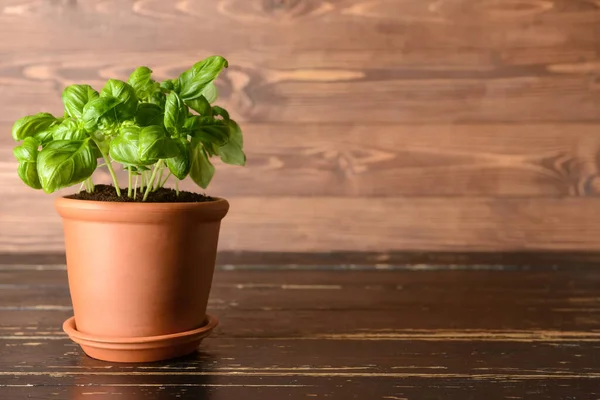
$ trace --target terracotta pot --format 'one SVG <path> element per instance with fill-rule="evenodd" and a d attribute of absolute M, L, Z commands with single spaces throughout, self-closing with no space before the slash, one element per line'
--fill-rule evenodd
<path fill-rule="evenodd" d="M 212 329 L 216 323 L 205 316 L 212 281 L 221 219 L 226 215 L 230 204 L 224 199 L 201 203 L 124 203 L 102 202 L 57 198 L 55 205 L 63 220 L 69 285 L 76 320 L 69 334 L 85 348 L 92 342 L 103 344 L 87 353 L 95 358 L 113 361 L 151 361 L 179 356 L 190 352 L 190 339 L 201 340 L 207 333 L 200 336 L 197 332 L 212 321 Z M 121 348 L 118 357 L 112 352 L 95 351 L 117 347 Z M 151 343 L 152 352 L 145 354 L 143 343 Z M 74 332 L 88 340 L 84 345 Z M 132 345 L 130 349 L 122 348 L 123 343 Z M 162 352 L 154 351 L 163 344 Z"/>

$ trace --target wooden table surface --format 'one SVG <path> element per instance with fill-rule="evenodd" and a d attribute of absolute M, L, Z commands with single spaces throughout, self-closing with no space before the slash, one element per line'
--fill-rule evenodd
<path fill-rule="evenodd" d="M 238 400 L 305 399 L 600 399 L 600 271 L 591 267 L 531 267 L 473 266 L 469 267 L 401 266 L 264 267 L 222 266 L 216 274 L 209 309 L 222 323 L 195 355 L 175 361 L 139 365 L 106 363 L 89 358 L 61 332 L 61 322 L 72 314 L 64 265 L 0 265 L 0 399 L 183 399 Z"/>

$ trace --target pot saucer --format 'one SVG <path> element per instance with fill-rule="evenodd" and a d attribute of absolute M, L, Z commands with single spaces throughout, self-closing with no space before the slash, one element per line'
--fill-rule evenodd
<path fill-rule="evenodd" d="M 196 329 L 178 333 L 165 335 L 144 337 L 115 337 L 95 336 L 77 331 L 74 317 L 67 319 L 63 324 L 63 329 L 72 340 L 80 345 L 84 352 L 90 357 L 104 361 L 119 362 L 149 362 L 169 359 L 190 354 L 196 350 L 203 338 L 207 337 L 218 324 L 218 318 L 207 314 L 205 324 L 201 327 Z"/>

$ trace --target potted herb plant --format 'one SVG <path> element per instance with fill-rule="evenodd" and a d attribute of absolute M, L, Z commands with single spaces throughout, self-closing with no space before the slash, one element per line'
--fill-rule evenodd
<path fill-rule="evenodd" d="M 63 116 L 40 113 L 19 119 L 12 128 L 13 139 L 21 143 L 13 150 L 18 162 L 18 175 L 30 187 L 49 193 L 81 183 L 80 193 L 56 198 L 56 207 L 63 220 L 69 285 L 75 316 L 65 321 L 63 328 L 91 357 L 111 361 L 141 362 L 166 359 L 194 352 L 199 343 L 217 324 L 217 319 L 205 313 L 212 280 L 221 219 L 226 215 L 229 205 L 226 200 L 178 190 L 178 182 L 189 177 L 202 188 L 207 187 L 215 171 L 209 158 L 218 157 L 227 164 L 246 165 L 241 129 L 225 109 L 213 104 L 218 97 L 214 81 L 228 64 L 222 56 L 212 56 L 198 63 L 175 79 L 158 82 L 152 79 L 150 68 L 138 67 L 125 82 L 111 78 L 99 92 L 86 84 L 66 86 L 62 94 L 65 111 Z M 112 177 L 114 186 L 94 184 L 92 177 L 96 169 L 104 164 Z M 127 187 L 121 189 L 114 169 L 119 163 L 127 173 Z M 170 180 L 174 181 L 175 190 L 164 187 Z"/>

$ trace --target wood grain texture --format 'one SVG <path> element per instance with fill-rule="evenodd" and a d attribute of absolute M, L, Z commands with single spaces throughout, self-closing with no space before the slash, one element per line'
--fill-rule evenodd
<path fill-rule="evenodd" d="M 217 271 L 208 310 L 219 317 L 222 323 L 194 356 L 168 362 L 134 365 L 105 363 L 88 358 L 60 331 L 60 323 L 72 313 L 64 265 L 0 265 L 0 394 L 7 398 L 116 398 L 139 399 L 174 398 L 224 400 L 239 398 L 254 400 L 287 398 L 378 399 L 548 399 L 598 396 L 600 337 L 598 285 L 600 274 L 596 269 L 545 268 L 535 269 L 507 267 L 461 270 L 319 271 L 284 271 L 276 266 L 271 269 Z"/>
<path fill-rule="evenodd" d="M 600 248 L 600 210 L 596 198 L 518 199 L 469 198 L 355 198 L 319 197 L 317 202 L 311 198 L 283 197 L 231 197 L 231 210 L 222 225 L 219 247 L 222 251 L 258 250 L 270 252 L 284 251 L 299 252 L 358 251 L 377 252 L 400 251 L 459 251 L 587 250 Z M 0 225 L 10 227 L 1 231 L 2 250 L 8 252 L 63 251 L 63 240 L 61 223 L 47 197 L 42 194 L 23 199 L 8 195 L 3 196 L 7 201 L 1 215 Z M 29 210 L 25 216 L 19 210 Z"/>
<path fill-rule="evenodd" d="M 592 196 L 600 195 L 600 179 L 598 173 L 600 149 L 600 124 L 530 125 L 436 125 L 418 126 L 396 125 L 295 125 L 247 124 L 245 128 L 248 165 L 244 168 L 225 165 L 217 161 L 217 172 L 209 190 L 216 196 L 337 196 L 341 197 L 444 196 L 545 197 Z M 13 141 L 7 134 L 0 138 L 0 161 L 0 179 L 0 187 L 13 195 L 26 197 L 33 191 L 21 182 L 16 173 L 17 163 L 12 156 Z M 104 170 L 97 176 L 101 182 L 110 182 L 108 172 Z M 10 124 L 0 124 L 0 131 L 10 131 Z M 186 182 L 182 187 L 194 191 L 194 183 Z M 126 183 L 126 175 L 121 170 L 120 180 Z"/>
<path fill-rule="evenodd" d="M 595 199 L 600 191 L 598 173 L 600 142 L 600 3 L 588 0 L 503 0 L 478 2 L 470 0 L 335 0 L 222 0 L 50 1 L 0 0 L 0 133 L 0 211 L 0 252 L 62 252 L 61 229 L 48 197 L 31 191 L 17 180 L 9 131 L 12 121 L 24 115 L 45 110 L 61 114 L 60 92 L 65 85 L 83 81 L 98 86 L 110 77 L 125 78 L 136 65 L 150 65 L 159 79 L 173 77 L 199 58 L 219 52 L 231 60 L 231 65 L 218 84 L 222 102 L 243 125 L 249 162 L 245 169 L 220 165 L 209 193 L 230 198 L 236 206 L 223 233 L 223 251 L 321 252 L 326 251 L 453 251 L 542 250 L 597 251 Z M 99 171 L 97 181 L 108 182 L 107 171 Z M 332 223 L 331 213 L 343 223 Z"/>
<path fill-rule="evenodd" d="M 437 251 L 367 252 L 363 251 L 321 252 L 302 253 L 296 252 L 283 252 L 230 251 L 217 253 L 216 268 L 226 270 L 233 265 L 238 269 L 268 269 L 277 266 L 285 270 L 317 270 L 323 267 L 343 271 L 406 269 L 479 269 L 483 266 L 493 269 L 495 266 L 510 265 L 517 267 L 526 267 L 531 269 L 552 267 L 557 268 L 567 266 L 571 270 L 596 266 L 600 261 L 600 252 L 580 251 L 575 252 L 530 250 L 517 252 L 512 251 L 493 252 L 485 251 L 445 252 Z M 0 253 L 0 264 L 11 264 L 33 268 L 46 264 L 66 264 L 65 253 Z"/>
<path fill-rule="evenodd" d="M 289 65 L 289 60 L 280 65 L 279 59 L 262 61 L 260 53 L 253 56 L 222 53 L 231 59 L 232 66 L 218 82 L 223 104 L 241 121 L 284 123 L 334 123 L 363 122 L 366 118 L 375 123 L 426 123 L 529 122 L 600 122 L 600 114 L 597 105 L 600 100 L 600 84 L 597 78 L 599 69 L 596 58 L 592 63 L 551 64 L 544 67 L 508 66 L 470 67 L 465 71 L 443 70 L 443 66 L 436 66 L 436 70 L 429 71 L 427 66 L 402 67 L 393 56 L 380 60 L 379 53 L 372 50 L 343 52 L 330 62 L 324 53 L 319 59 L 311 52 L 305 55 L 303 49 L 291 56 L 298 60 L 295 67 Z M 61 110 L 60 93 L 65 85 L 83 81 L 99 87 L 110 77 L 125 79 L 137 65 L 144 64 L 150 65 L 160 79 L 171 78 L 206 54 L 217 52 L 219 48 L 184 52 L 141 52 L 135 47 L 134 53 L 124 56 L 120 52 L 94 53 L 75 51 L 61 55 L 26 55 L 0 63 L 0 81 L 4 82 L 5 95 L 12 99 L 3 109 L 0 121 L 12 121 L 26 114 L 47 110 L 57 112 Z"/>
<path fill-rule="evenodd" d="M 342 127 L 336 126 L 280 126 L 249 124 L 247 145 L 250 161 L 246 168 L 220 166 L 211 188 L 211 194 L 228 197 L 233 206 L 222 231 L 221 251 L 373 251 L 380 252 L 422 250 L 436 251 L 493 250 L 517 251 L 529 249 L 598 250 L 596 198 L 600 185 L 596 150 L 600 139 L 597 125 L 453 126 L 383 126 L 376 132 L 365 126 Z M 10 140 L 3 140 L 5 162 L 0 163 L 0 184 L 4 189 L 0 211 L 0 252 L 34 251 L 59 252 L 63 249 L 60 221 L 53 208 L 52 197 L 27 188 L 15 175 L 16 163 L 10 159 Z M 97 182 L 109 182 L 108 172 L 102 170 L 97 176 Z M 279 141 L 282 128 L 289 139 Z M 188 182 L 183 187 L 194 191 L 193 183 Z M 462 195 L 479 196 L 466 199 Z"/>

